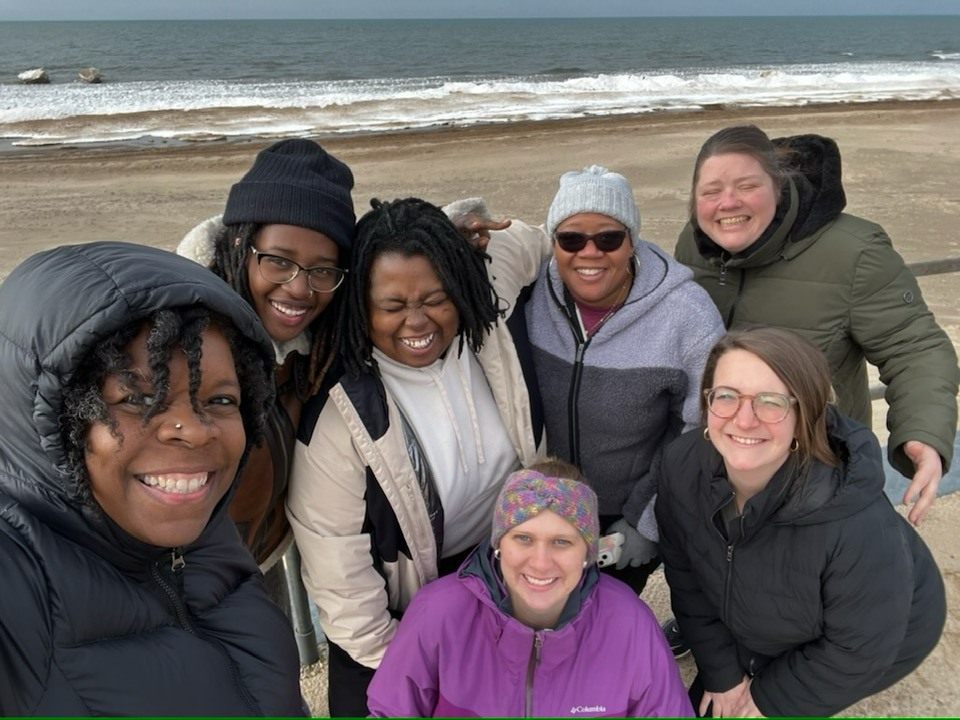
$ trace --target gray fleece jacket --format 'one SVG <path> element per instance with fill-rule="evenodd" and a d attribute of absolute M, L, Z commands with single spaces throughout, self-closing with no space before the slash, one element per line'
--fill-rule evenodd
<path fill-rule="evenodd" d="M 635 281 L 625 304 L 589 337 L 585 337 L 575 308 L 552 261 L 543 266 L 526 309 L 543 407 L 550 452 L 577 464 L 598 494 L 600 514 L 622 516 L 635 527 L 654 494 L 662 447 L 685 430 L 698 426 L 700 382 L 708 351 L 724 331 L 720 315 L 707 293 L 692 280 L 692 272 L 655 246 L 638 238 L 635 242 Z"/>

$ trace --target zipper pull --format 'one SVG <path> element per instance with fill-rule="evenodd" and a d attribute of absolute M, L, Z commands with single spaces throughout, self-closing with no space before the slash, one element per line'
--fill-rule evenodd
<path fill-rule="evenodd" d="M 171 549 L 171 570 L 176 573 L 181 570 L 186 564 L 185 559 L 180 548 Z"/>
<path fill-rule="evenodd" d="M 732 561 L 733 548 L 733 544 L 729 544 L 727 547 L 727 561 L 728 563 Z"/>
<path fill-rule="evenodd" d="M 727 267 L 725 263 L 720 263 L 720 270 L 718 280 L 719 285 L 724 286 L 727 284 Z"/>
<path fill-rule="evenodd" d="M 534 642 L 534 650 L 535 664 L 539 664 L 540 660 L 540 654 L 542 646 L 542 635 L 540 632 L 536 632 Z"/>

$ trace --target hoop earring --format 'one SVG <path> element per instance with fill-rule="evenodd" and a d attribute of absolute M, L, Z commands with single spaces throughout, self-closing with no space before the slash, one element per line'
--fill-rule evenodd
<path fill-rule="evenodd" d="M 708 428 L 704 428 L 703 432 L 703 436 L 704 440 L 708 440 L 710 439 L 709 434 L 709 430 Z"/>
<path fill-rule="evenodd" d="M 495 548 L 493 552 L 493 557 L 494 555 L 495 559 L 500 560 L 501 554 L 501 552 L 499 548 Z"/>
<path fill-rule="evenodd" d="M 789 452 L 794 453 L 799 449 L 799 442 L 797 438 L 795 437 L 792 441 L 789 448 Z"/>

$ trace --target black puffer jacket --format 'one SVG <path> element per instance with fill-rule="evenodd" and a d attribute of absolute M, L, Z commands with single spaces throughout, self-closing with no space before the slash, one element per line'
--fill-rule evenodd
<path fill-rule="evenodd" d="M 296 646 L 288 621 L 264 593 L 260 574 L 226 513 L 227 495 L 196 542 L 178 550 L 186 564 L 172 563 L 173 551 L 135 541 L 96 508 L 80 504 L 77 479 L 67 471 L 58 425 L 63 387 L 82 357 L 107 334 L 162 307 L 200 303 L 231 318 L 240 330 L 263 346 L 265 366 L 273 370 L 272 350 L 253 312 L 228 286 L 198 265 L 164 251 L 121 243 L 99 243 L 57 249 L 34 256 L 13 271 L 0 288 L 0 405 L 3 409 L 0 434 L 0 715 L 301 715 Z"/>
<path fill-rule="evenodd" d="M 822 716 L 836 712 L 888 686 L 912 671 L 939 641 L 946 614 L 943 582 L 930 552 L 914 529 L 896 512 L 883 493 L 884 477 L 879 446 L 869 429 L 830 410 L 830 441 L 842 462 L 836 469 L 814 461 L 807 476 L 800 481 L 792 458 L 779 469 L 765 489 L 746 503 L 742 519 L 724 533 L 722 508 L 734 499 L 720 455 L 697 431 L 680 436 L 664 453 L 656 508 L 661 537 L 660 548 L 677 620 L 693 651 L 705 690 L 720 692 L 734 687 L 745 674 L 753 676 L 751 694 L 763 715 Z"/>

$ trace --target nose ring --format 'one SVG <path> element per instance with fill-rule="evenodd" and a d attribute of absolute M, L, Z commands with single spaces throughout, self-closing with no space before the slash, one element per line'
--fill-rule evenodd
<path fill-rule="evenodd" d="M 174 426 L 176 430 L 181 430 L 183 426 L 181 423 L 178 423 Z"/>

